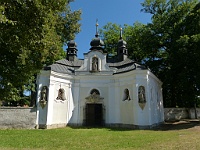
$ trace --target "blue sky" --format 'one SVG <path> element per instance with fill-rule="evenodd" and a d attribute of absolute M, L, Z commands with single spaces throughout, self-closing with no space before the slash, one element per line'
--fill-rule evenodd
<path fill-rule="evenodd" d="M 143 0 L 76 0 L 70 4 L 71 8 L 72 11 L 81 9 L 79 10 L 83 11 L 81 16 L 82 20 L 80 21 L 81 25 L 81 31 L 76 37 L 75 42 L 77 43 L 78 53 L 78 58 L 83 58 L 83 53 L 85 53 L 89 51 L 90 47 L 90 43 L 92 39 L 95 35 L 95 29 L 96 19 L 98 19 L 99 28 L 101 28 L 109 22 L 118 24 L 123 26 L 125 24 L 132 25 L 137 21 L 145 24 L 149 22 L 151 22 L 151 17 L 150 15 L 140 11 L 142 8 L 141 3 L 145 1 Z"/>

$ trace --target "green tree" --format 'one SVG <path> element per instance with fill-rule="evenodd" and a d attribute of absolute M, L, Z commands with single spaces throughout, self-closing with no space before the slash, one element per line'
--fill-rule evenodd
<path fill-rule="evenodd" d="M 152 14 L 152 22 L 145 25 L 136 22 L 133 26 L 124 25 L 124 38 L 127 42 L 127 46 L 129 54 L 129 57 L 148 66 L 154 74 L 160 78 L 163 84 L 164 103 L 165 107 L 192 107 L 200 94 L 200 74 L 198 70 L 200 69 L 200 53 L 199 49 L 200 43 L 200 3 L 196 0 L 145 0 L 142 4 L 144 12 Z M 119 25 L 109 23 L 102 30 L 103 39 L 106 39 L 106 44 L 112 48 L 109 52 L 116 51 L 116 45 L 119 34 Z"/>
<path fill-rule="evenodd" d="M 80 24 L 78 22 L 80 19 L 80 11 L 76 11 L 72 12 L 70 9 L 69 4 L 73 0 L 56 0 L 58 1 L 50 0 L 36 0 L 32 1 L 28 0 L 4 0 L 0 2 L 0 63 L 0 100 L 19 100 L 22 95 L 25 88 L 34 89 L 33 82 L 35 80 L 34 75 L 38 73 L 44 65 L 47 65 L 60 58 L 62 58 L 64 53 L 62 47 L 69 40 L 74 38 L 75 34 L 79 32 L 80 28 Z"/>
<path fill-rule="evenodd" d="M 152 57 L 148 57 L 146 63 L 151 69 L 163 82 L 163 86 L 164 102 L 165 106 L 170 107 L 189 107 L 193 106 L 195 100 L 199 94 L 198 90 L 199 88 L 199 81 L 196 79 L 200 77 L 196 72 L 199 68 L 200 63 L 196 59 L 200 54 L 198 46 L 200 41 L 199 35 L 200 33 L 199 15 L 199 11 L 198 2 L 195 0 L 153 0 L 147 0 L 142 4 L 144 7 L 144 11 L 152 14 L 152 23 L 147 25 L 151 39 L 144 38 L 147 47 L 145 49 L 149 51 Z"/>
<path fill-rule="evenodd" d="M 100 30 L 100 35 L 102 36 L 105 46 L 105 50 L 106 48 L 107 53 L 111 54 L 116 55 L 117 43 L 117 42 L 119 39 L 120 31 L 119 33 L 120 29 L 120 25 L 109 23 L 108 23 L 101 29 Z"/>
<path fill-rule="evenodd" d="M 137 22 L 132 26 L 125 24 L 124 24 L 122 32 L 123 32 L 122 38 L 127 42 L 127 46 L 129 57 L 129 58 L 133 59 L 138 62 L 140 62 L 145 58 L 146 54 L 142 52 L 141 46 L 144 44 L 142 39 L 144 34 L 146 31 L 145 25 L 138 22 Z M 118 54 L 117 53 L 117 45 L 120 38 L 120 28 L 122 28 L 121 25 L 118 25 L 114 23 L 107 23 L 101 30 L 100 28 L 100 33 L 105 44 L 105 47 L 108 53 L 114 55 Z"/>

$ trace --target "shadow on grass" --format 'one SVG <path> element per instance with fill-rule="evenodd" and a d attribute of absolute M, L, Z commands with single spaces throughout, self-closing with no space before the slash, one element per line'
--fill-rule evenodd
<path fill-rule="evenodd" d="M 135 130 L 137 129 L 123 128 L 112 127 L 100 126 L 96 127 L 98 126 L 82 126 L 76 127 L 72 126 L 68 126 L 69 128 L 76 129 L 105 129 L 115 131 L 126 131 Z"/>
<path fill-rule="evenodd" d="M 200 121 L 198 120 L 181 120 L 179 121 L 165 122 L 165 123 L 161 125 L 154 128 L 153 129 L 153 130 L 158 131 L 163 131 L 178 130 L 188 129 L 198 126 L 200 127 Z"/>
<path fill-rule="evenodd" d="M 73 129 L 105 129 L 109 131 L 109 130 L 112 131 L 125 131 L 136 130 L 138 129 L 126 128 L 114 127 L 100 126 L 67 126 Z"/>
<path fill-rule="evenodd" d="M 198 120 L 182 120 L 178 121 L 166 122 L 165 123 L 158 126 L 154 127 L 150 129 L 144 129 L 132 128 L 116 127 L 97 126 L 69 126 L 70 128 L 75 129 L 106 129 L 112 131 L 122 131 L 139 130 L 147 130 L 158 131 L 162 131 L 179 130 L 188 129 L 198 126 L 200 127 L 200 121 Z"/>

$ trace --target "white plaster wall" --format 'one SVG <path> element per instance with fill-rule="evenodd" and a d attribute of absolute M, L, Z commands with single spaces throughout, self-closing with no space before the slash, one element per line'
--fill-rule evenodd
<path fill-rule="evenodd" d="M 159 122 L 163 122 L 164 120 L 164 110 L 163 97 L 162 88 L 160 85 L 159 92 L 159 98 L 160 100 L 158 106 L 159 104 L 159 111 L 158 109 L 159 118 Z"/>
<path fill-rule="evenodd" d="M 150 114 L 149 115 L 150 111 L 150 106 L 149 95 L 146 93 L 148 93 L 147 86 L 147 70 L 136 70 L 135 75 L 136 73 L 136 93 L 137 97 L 135 98 L 137 99 L 136 102 L 135 112 L 136 116 L 135 123 L 137 125 L 145 126 L 146 125 L 151 125 Z M 138 102 L 138 89 L 140 86 L 144 86 L 145 88 L 146 103 L 144 109 L 141 109 Z"/>
<path fill-rule="evenodd" d="M 103 97 L 102 103 L 105 109 L 104 114 L 105 124 L 122 124 L 137 125 L 142 126 L 151 125 L 163 121 L 164 119 L 161 82 L 152 74 L 147 70 L 134 70 L 129 72 L 121 74 L 114 75 L 94 73 L 95 74 L 78 74 L 74 76 L 67 75 L 59 73 L 51 72 L 51 77 L 49 77 L 50 73 L 47 71 L 42 73 L 38 78 L 38 90 L 39 88 L 37 102 L 39 101 L 40 97 L 40 91 L 42 86 L 49 86 L 49 94 L 47 106 L 42 109 L 39 105 L 37 112 L 37 124 L 45 124 L 49 125 L 56 124 L 74 124 L 81 125 L 84 123 L 85 115 L 85 107 L 87 102 L 85 98 L 89 96 L 92 89 L 96 89 L 100 91 L 100 96 Z M 146 104 L 143 110 L 140 107 L 138 103 L 138 90 L 139 86 L 145 86 Z M 67 101 L 66 99 L 65 101 L 55 100 L 58 95 L 58 91 L 60 87 L 65 89 Z M 85 60 L 88 64 L 90 58 L 95 54 L 102 59 L 102 62 L 104 62 L 104 55 L 94 52 L 96 53 L 88 53 L 91 55 L 88 59 L 87 56 Z M 127 88 L 129 92 L 131 100 L 129 101 L 123 101 L 124 91 Z M 84 64 L 82 68 L 84 68 Z"/>
<path fill-rule="evenodd" d="M 38 89 L 37 108 L 37 119 L 36 124 L 48 125 L 61 124 L 67 124 L 71 118 L 73 109 L 74 107 L 72 94 L 71 83 L 72 77 L 50 71 L 42 71 L 40 75 L 38 75 Z M 44 86 L 48 86 L 48 97 L 47 104 L 43 109 L 39 104 L 41 88 Z M 65 101 L 57 100 L 56 99 L 58 95 L 58 91 L 60 87 L 65 89 L 65 93 L 66 99 Z M 50 75 L 51 72 L 51 77 Z"/>
<path fill-rule="evenodd" d="M 134 124 L 134 107 L 133 103 L 134 103 L 133 97 L 133 93 L 132 84 L 134 83 L 131 78 L 130 76 L 128 77 L 124 78 L 126 79 L 121 79 L 120 88 L 120 96 L 118 100 L 120 103 L 120 123 L 123 124 L 132 124 L 130 125 Z M 127 101 L 129 100 L 123 100 L 125 94 L 124 91 L 126 89 L 130 90 L 129 91 L 129 93 L 131 100 Z"/>
<path fill-rule="evenodd" d="M 115 88 L 117 92 L 115 94 L 117 95 L 116 102 L 117 102 L 115 106 L 116 110 L 116 114 L 118 114 L 118 117 L 116 116 L 117 119 L 115 120 L 119 120 L 115 123 L 134 125 L 151 125 L 151 116 L 149 113 L 149 112 L 151 109 L 148 94 L 147 85 L 147 71 L 135 70 L 134 71 L 115 76 L 116 80 L 114 82 L 118 81 L 118 85 L 115 83 Z M 140 86 L 144 86 L 145 88 L 147 102 L 146 105 L 143 110 L 140 107 L 138 103 L 138 87 Z M 131 99 L 130 101 L 123 101 L 124 89 L 128 88 Z"/>
<path fill-rule="evenodd" d="M 105 107 L 105 124 L 119 124 L 142 125 L 151 125 L 155 123 L 162 122 L 162 108 L 161 101 L 157 104 L 158 97 L 162 97 L 161 88 L 159 92 L 159 86 L 157 88 L 157 80 L 153 80 L 153 78 L 148 78 L 148 70 L 134 70 L 134 71 L 118 75 L 110 76 L 100 76 L 96 75 L 90 76 L 81 76 L 79 84 L 80 87 L 79 92 L 80 96 L 79 111 L 79 122 L 84 123 L 82 122 L 85 118 L 85 106 L 86 102 L 85 97 L 89 96 L 91 90 L 96 89 L 100 91 L 102 97 L 104 97 L 103 104 Z M 138 86 L 144 86 L 146 94 L 146 104 L 143 110 L 140 107 L 138 103 Z M 130 101 L 123 101 L 124 91 L 125 88 L 129 89 L 129 92 L 131 99 Z M 152 85 L 156 87 L 153 95 L 153 101 L 151 93 L 152 94 L 149 90 L 149 85 Z M 158 89 L 158 95 L 156 92 Z M 160 106 L 160 108 L 157 107 Z"/>
<path fill-rule="evenodd" d="M 150 101 L 151 113 L 151 123 L 154 124 L 152 123 L 157 123 L 158 122 L 157 119 L 158 119 L 157 116 L 157 106 L 156 108 L 157 104 L 157 93 L 156 92 L 157 88 L 155 83 L 153 82 L 152 81 L 152 86 L 149 92 Z"/>
<path fill-rule="evenodd" d="M 107 121 L 108 116 L 107 111 L 109 110 L 108 107 L 108 89 L 109 81 L 106 77 L 98 76 L 85 76 L 80 79 L 80 84 L 79 95 L 80 93 L 79 100 L 79 112 L 80 110 L 79 116 L 80 114 L 79 121 L 80 123 L 84 123 L 85 115 L 85 108 L 87 101 L 85 98 L 89 96 L 92 89 L 96 89 L 100 92 L 100 96 L 104 98 L 101 103 L 104 105 L 102 106 L 106 108 L 105 109 L 104 119 Z"/>
<path fill-rule="evenodd" d="M 53 103 L 53 109 L 52 120 L 51 124 L 58 124 L 65 123 L 65 125 L 68 121 L 68 111 L 69 107 L 68 109 L 69 105 L 68 102 L 70 101 L 66 100 L 65 101 L 59 100 L 55 100 Z"/>
<path fill-rule="evenodd" d="M 70 111 L 70 107 L 69 105 L 70 99 L 69 100 L 70 95 L 69 90 L 70 90 L 67 84 L 62 84 L 61 86 L 59 82 L 55 85 L 54 92 L 54 96 L 52 97 L 53 101 L 53 109 L 52 113 L 53 111 L 52 118 L 52 124 L 54 124 L 67 123 L 68 121 L 68 114 Z M 65 94 L 66 100 L 62 101 L 64 100 L 58 100 L 56 99 L 58 95 L 58 91 L 61 87 L 62 88 L 65 90 Z"/>
<path fill-rule="evenodd" d="M 114 80 L 115 84 L 114 85 L 116 86 L 113 87 L 114 89 L 115 94 L 114 92 L 115 95 L 113 97 L 111 92 L 110 95 L 111 95 L 110 99 L 112 99 L 112 97 L 116 98 L 114 99 L 115 103 L 113 104 L 114 106 L 114 110 L 115 116 L 114 114 L 115 119 L 115 122 L 110 122 L 113 123 L 120 123 L 121 121 L 119 120 L 121 120 L 120 116 L 121 118 L 120 112 L 120 108 L 119 110 L 120 106 L 120 100 L 119 102 L 120 94 L 120 83 L 118 78 L 117 78 Z"/>
<path fill-rule="evenodd" d="M 52 123 L 53 108 L 53 103 L 54 91 L 55 85 L 51 80 L 51 75 L 50 77 L 49 92 L 48 96 L 47 109 L 47 121 L 46 125 L 51 125 Z"/>
<path fill-rule="evenodd" d="M 117 122 L 115 110 L 116 108 L 116 93 L 115 91 L 116 89 L 112 87 L 115 87 L 115 84 L 118 84 L 114 81 L 116 80 L 110 79 L 110 83 L 108 87 L 108 98 L 107 107 L 110 108 L 106 110 L 107 115 L 106 120 L 106 121 L 108 124 L 115 123 Z"/>
<path fill-rule="evenodd" d="M 73 83 L 72 84 L 71 98 L 69 99 L 72 99 L 74 104 L 74 110 L 72 111 L 72 115 L 70 121 L 69 119 L 69 124 L 80 125 L 81 125 L 82 121 L 80 118 L 81 113 L 80 110 L 81 101 L 80 96 L 80 81 L 79 79 L 75 79 Z"/>
<path fill-rule="evenodd" d="M 105 109 L 104 111 L 104 115 L 105 123 L 108 124 L 114 124 L 112 123 L 120 124 L 124 124 L 122 123 L 128 124 L 132 124 L 134 123 L 133 110 L 134 109 L 133 105 L 134 101 L 132 99 L 134 91 L 133 90 L 134 78 L 132 74 L 128 73 L 129 74 L 125 77 L 118 75 L 120 76 L 81 76 L 80 79 L 79 83 L 80 89 L 79 88 L 80 100 L 79 107 L 80 115 L 79 122 L 84 123 L 82 122 L 85 118 L 85 110 L 86 100 L 85 98 L 90 95 L 90 91 L 93 89 L 97 89 L 100 93 L 103 98 L 102 103 Z M 124 91 L 125 88 L 128 88 L 130 93 L 131 101 L 127 102 L 123 101 Z"/>
<path fill-rule="evenodd" d="M 132 100 L 130 101 L 126 101 L 120 102 L 120 115 L 121 113 L 120 119 L 120 123 L 123 124 L 129 124 L 133 125 L 134 123 L 133 119 L 134 120 L 133 114 L 134 116 L 133 111 L 133 102 Z"/>
<path fill-rule="evenodd" d="M 41 71 L 39 75 L 38 73 L 37 80 L 37 89 L 38 89 L 36 102 L 37 108 L 37 114 L 36 112 L 37 116 L 36 123 L 37 125 L 42 124 L 43 124 L 43 125 L 47 123 L 47 107 L 46 105 L 43 109 L 40 105 L 39 102 L 41 98 L 41 90 L 43 86 L 47 86 L 48 87 L 48 91 L 49 89 L 50 75 L 50 71 Z M 47 103 L 49 103 L 48 100 L 49 100 L 49 96 L 47 99 Z M 47 92 L 49 93 L 49 91 Z"/>
<path fill-rule="evenodd" d="M 52 88 L 50 89 L 51 91 L 49 95 L 50 95 L 50 97 L 51 105 L 48 105 L 48 119 L 47 123 L 48 125 L 57 124 L 67 124 L 71 118 L 72 116 L 72 112 L 74 108 L 74 104 L 72 94 L 71 84 L 71 79 L 64 76 L 63 77 L 61 76 L 52 75 L 50 79 L 51 79 L 50 81 Z M 66 100 L 58 100 L 56 99 L 58 95 L 58 91 L 61 87 L 62 88 L 65 90 L 65 94 Z"/>
<path fill-rule="evenodd" d="M 106 54 L 102 53 L 98 51 L 91 51 L 88 53 L 84 54 L 84 62 L 82 66 L 78 69 L 75 72 L 76 77 L 75 78 L 78 76 L 81 78 L 83 77 L 81 76 L 99 76 L 99 75 L 103 76 L 108 75 L 112 76 L 113 72 L 113 70 L 111 70 L 108 66 L 106 62 Z M 98 64 L 99 68 L 98 68 L 100 72 L 96 72 L 95 74 L 91 72 L 92 68 L 92 58 L 94 57 L 98 58 Z"/>
<path fill-rule="evenodd" d="M 91 67 L 92 69 L 91 65 L 92 67 L 92 59 L 93 57 L 97 57 L 98 59 L 98 63 L 100 64 L 98 64 L 100 72 L 101 71 L 109 70 L 109 68 L 106 63 L 106 54 L 102 54 L 101 52 L 97 51 L 92 51 L 90 52 L 89 52 L 87 57 L 89 58 L 87 64 L 88 62 L 87 66 L 88 65 L 90 69 L 88 70 L 92 70 Z"/>
<path fill-rule="evenodd" d="M 152 73 L 148 72 L 148 94 L 150 98 L 151 120 L 151 124 L 154 124 L 159 123 L 164 121 L 164 110 L 163 106 L 162 91 L 162 86 L 161 88 L 162 84 L 161 81 L 156 78 L 158 77 L 155 77 Z"/>
<path fill-rule="evenodd" d="M 82 124 L 83 124 L 85 120 L 83 120 L 87 117 L 85 115 L 86 113 L 85 107 L 86 103 L 86 102 L 85 98 L 90 95 L 89 94 L 88 91 L 91 89 L 88 87 L 82 87 L 81 85 L 80 90 L 80 98 L 79 105 L 80 117 L 78 118 L 80 118 L 79 122 Z"/>

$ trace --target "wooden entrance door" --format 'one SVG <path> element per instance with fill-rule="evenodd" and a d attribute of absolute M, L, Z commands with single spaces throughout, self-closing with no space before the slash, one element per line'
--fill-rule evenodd
<path fill-rule="evenodd" d="M 102 126 L 103 124 L 103 113 L 102 104 L 86 104 L 86 125 L 89 126 Z"/>

